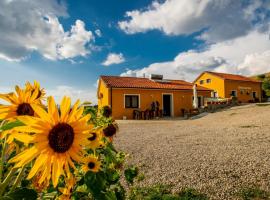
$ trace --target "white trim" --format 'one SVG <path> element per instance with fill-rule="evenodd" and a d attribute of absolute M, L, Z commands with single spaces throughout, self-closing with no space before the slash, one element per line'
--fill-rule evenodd
<path fill-rule="evenodd" d="M 134 108 L 126 108 L 125 105 L 125 96 L 129 96 L 133 95 L 134 96 L 138 96 L 138 109 L 141 108 L 141 103 L 140 105 L 141 101 L 140 98 L 140 94 L 124 94 L 124 102 L 123 100 L 124 104 L 123 106 L 125 110 L 126 109 L 136 109 Z"/>
<path fill-rule="evenodd" d="M 170 101 L 171 107 L 170 105 L 171 109 L 171 117 L 174 117 L 174 102 L 173 93 L 162 93 L 162 110 L 164 110 L 163 100 L 163 96 L 166 95 L 170 95 L 171 99 L 171 103 Z"/>

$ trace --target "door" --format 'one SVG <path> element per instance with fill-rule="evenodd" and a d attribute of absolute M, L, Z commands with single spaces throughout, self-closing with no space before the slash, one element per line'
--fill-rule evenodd
<path fill-rule="evenodd" d="M 169 94 L 163 94 L 163 115 L 166 116 L 171 116 L 171 105 L 172 107 L 171 102 L 171 95 Z"/>
<path fill-rule="evenodd" d="M 254 100 L 256 97 L 257 97 L 256 92 L 252 92 L 252 96 Z"/>
<path fill-rule="evenodd" d="M 200 96 L 198 96 L 198 108 L 202 107 L 202 97 Z"/>

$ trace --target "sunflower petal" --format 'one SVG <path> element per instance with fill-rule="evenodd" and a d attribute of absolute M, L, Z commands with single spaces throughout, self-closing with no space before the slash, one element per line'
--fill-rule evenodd
<path fill-rule="evenodd" d="M 67 119 L 67 115 L 69 114 L 70 110 L 71 99 L 70 98 L 65 96 L 62 100 L 60 107 L 61 115 L 60 120 L 61 118 L 61 122 L 65 122 Z"/>
<path fill-rule="evenodd" d="M 48 111 L 49 115 L 51 115 L 54 121 L 54 125 L 55 124 L 59 121 L 59 115 L 57 107 L 53 97 L 49 96 L 51 97 L 48 97 Z"/>
<path fill-rule="evenodd" d="M 39 170 L 40 172 L 40 169 L 42 166 L 46 161 L 48 157 L 48 155 L 46 154 L 41 154 L 36 160 L 34 165 L 31 169 L 31 170 L 28 175 L 27 179 L 31 179 Z"/>
<path fill-rule="evenodd" d="M 33 105 L 35 104 L 31 105 L 31 106 L 36 114 L 41 118 L 46 121 L 50 123 L 52 123 L 52 120 L 50 116 L 44 109 L 37 105 Z"/>

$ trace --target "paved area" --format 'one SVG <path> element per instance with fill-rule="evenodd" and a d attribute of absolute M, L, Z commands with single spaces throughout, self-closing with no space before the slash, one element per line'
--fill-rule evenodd
<path fill-rule="evenodd" d="M 187 187 L 191 187 L 205 193 L 212 199 L 237 199 L 236 193 L 241 189 L 245 187 L 257 186 L 265 190 L 270 191 L 270 106 L 266 106 L 247 105 L 245 106 L 240 106 L 216 113 L 211 113 L 199 119 L 187 120 L 173 120 L 133 121 L 118 121 L 120 129 L 120 131 L 115 139 L 115 144 L 117 148 L 122 150 L 129 154 L 128 163 L 138 165 L 145 176 L 144 180 L 138 183 L 140 185 L 150 185 L 158 183 L 171 184 L 174 190 L 177 191 Z"/>

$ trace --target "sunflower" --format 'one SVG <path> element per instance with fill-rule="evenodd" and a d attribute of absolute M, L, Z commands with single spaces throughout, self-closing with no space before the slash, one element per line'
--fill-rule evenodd
<path fill-rule="evenodd" d="M 70 113 L 70 106 L 71 102 L 70 98 L 64 97 L 62 100 L 60 107 L 60 114 L 53 98 L 54 97 L 48 97 L 48 111 L 46 111 L 42 108 L 36 105 L 31 106 L 38 117 L 21 116 L 17 118 L 27 126 L 17 127 L 17 131 L 28 133 L 35 133 L 31 135 L 32 137 L 31 145 L 27 149 L 14 157 L 8 162 L 15 163 L 14 167 L 17 168 L 21 167 L 33 161 L 34 163 L 27 177 L 29 179 L 40 173 L 42 177 L 38 180 L 40 184 L 47 180 L 52 179 L 53 186 L 56 187 L 58 183 L 60 176 L 69 177 L 71 176 L 70 167 L 76 170 L 74 162 L 79 163 L 83 161 L 84 150 L 84 146 L 88 144 L 87 135 L 85 132 L 90 129 L 88 123 L 90 115 L 83 116 L 83 107 L 78 108 L 80 103 L 78 100 L 73 107 Z"/>
<path fill-rule="evenodd" d="M 96 173 L 96 172 L 100 171 L 101 167 L 101 163 L 99 159 L 94 155 L 90 155 L 84 158 L 84 165 L 82 166 L 82 170 L 85 172 L 91 171 Z"/>
<path fill-rule="evenodd" d="M 110 141 L 112 141 L 113 136 L 117 133 L 118 129 L 119 129 L 117 124 L 114 122 L 112 124 L 108 124 L 107 126 L 103 128 L 103 132 L 102 130 L 104 136 L 108 138 L 109 138 Z"/>
<path fill-rule="evenodd" d="M 66 184 L 64 188 L 59 188 L 59 190 L 62 194 L 57 198 L 60 200 L 69 200 L 71 199 L 72 191 L 73 193 L 73 188 L 76 183 L 76 179 L 73 177 L 71 177 L 66 180 Z"/>
<path fill-rule="evenodd" d="M 34 116 L 34 110 L 32 109 L 32 105 L 40 104 L 40 101 L 37 100 L 38 93 L 38 89 L 33 92 L 32 92 L 22 89 L 18 86 L 15 87 L 16 93 L 2 94 L 0 94 L 0 98 L 10 103 L 12 105 L 0 105 L 0 119 L 14 119 L 18 116 L 26 115 L 30 116 Z"/>
<path fill-rule="evenodd" d="M 104 143 L 102 139 L 102 135 L 101 130 L 96 129 L 92 129 L 92 131 L 91 129 L 89 133 L 88 131 L 88 135 L 87 140 L 88 138 L 90 148 L 93 149 L 100 148 L 104 146 Z"/>
<path fill-rule="evenodd" d="M 28 81 L 25 85 L 27 91 L 31 91 L 32 95 L 36 90 L 38 90 L 38 94 L 36 98 L 41 100 L 42 99 L 43 99 L 46 93 L 45 92 L 44 88 L 40 88 L 40 83 L 36 81 L 34 81 L 33 85 L 29 82 Z"/>

